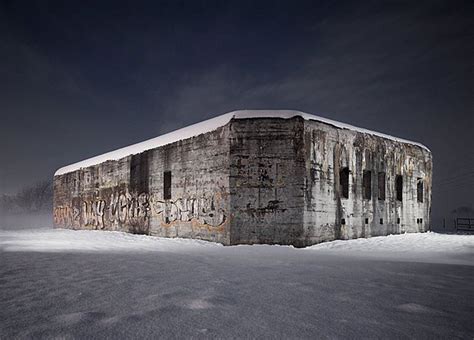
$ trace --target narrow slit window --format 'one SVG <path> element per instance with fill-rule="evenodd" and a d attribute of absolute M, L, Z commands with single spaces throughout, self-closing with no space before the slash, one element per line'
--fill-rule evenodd
<path fill-rule="evenodd" d="M 385 172 L 379 172 L 378 175 L 378 199 L 381 200 L 385 200 Z"/>
<path fill-rule="evenodd" d="M 163 174 L 164 191 L 163 192 L 163 199 L 171 199 L 171 171 L 165 171 Z"/>
<path fill-rule="evenodd" d="M 402 201 L 403 197 L 403 178 L 401 175 L 397 175 L 396 178 L 395 182 L 396 196 L 396 200 L 401 201 Z"/>
<path fill-rule="evenodd" d="M 423 195 L 424 193 L 423 182 L 422 178 L 418 178 L 417 181 L 417 201 L 423 203 Z"/>
<path fill-rule="evenodd" d="M 341 169 L 339 174 L 340 186 L 340 192 L 342 197 L 345 198 L 349 198 L 349 168 L 347 167 L 345 167 Z"/>
<path fill-rule="evenodd" d="M 371 171 L 364 171 L 363 174 L 363 195 L 364 199 L 366 199 L 370 200 L 371 198 Z"/>

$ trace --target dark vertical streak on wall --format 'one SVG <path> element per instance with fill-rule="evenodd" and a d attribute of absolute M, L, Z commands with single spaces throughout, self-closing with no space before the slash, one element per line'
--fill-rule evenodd
<path fill-rule="evenodd" d="M 172 176 L 171 171 L 165 171 L 163 174 L 163 199 L 168 200 L 172 198 L 171 186 Z"/>
<path fill-rule="evenodd" d="M 149 152 L 145 150 L 145 152 L 131 156 L 130 169 L 130 191 L 138 193 L 149 193 Z"/>
<path fill-rule="evenodd" d="M 343 210 L 341 201 L 340 188 L 340 175 L 339 177 L 340 167 L 341 149 L 339 144 L 337 142 L 334 147 L 333 154 L 333 161 L 334 167 L 333 171 L 334 175 L 334 189 L 336 204 L 335 218 L 334 229 L 334 239 L 340 239 L 341 235 L 341 219 L 343 215 Z"/>
<path fill-rule="evenodd" d="M 339 174 L 340 182 L 340 186 L 341 194 L 343 198 L 349 198 L 349 174 L 350 172 L 348 167 L 344 167 L 340 170 Z"/>
<path fill-rule="evenodd" d="M 363 173 L 363 193 L 364 199 L 370 200 L 372 195 L 372 189 L 371 171 L 369 170 L 364 170 Z"/>
<path fill-rule="evenodd" d="M 401 175 L 396 175 L 396 181 L 395 185 L 396 191 L 396 200 L 402 202 L 403 200 L 403 176 Z"/>

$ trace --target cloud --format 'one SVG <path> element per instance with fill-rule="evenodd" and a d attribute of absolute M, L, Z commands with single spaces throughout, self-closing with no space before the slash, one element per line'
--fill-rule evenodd
<path fill-rule="evenodd" d="M 372 129 L 425 143 L 432 149 L 435 157 L 435 185 L 437 176 L 448 178 L 459 171 L 459 161 L 469 170 L 473 165 L 472 160 L 462 156 L 470 154 L 470 130 L 473 124 L 471 90 L 474 85 L 468 74 L 472 74 L 472 51 L 465 48 L 470 25 L 469 15 L 458 8 L 441 1 L 416 4 L 395 1 L 389 6 L 375 2 L 355 7 L 350 11 L 335 15 L 313 26 L 314 40 L 308 39 L 305 49 L 296 49 L 291 57 L 277 50 L 267 51 L 268 66 L 256 70 L 249 65 L 243 67 L 224 60 L 220 64 L 211 66 L 189 75 L 175 89 L 163 106 L 170 130 L 189 122 L 191 116 L 195 121 L 235 109 L 282 108 L 303 110 Z M 457 207 L 468 201 L 470 197 L 466 186 L 459 185 L 439 195 L 435 186 L 434 215 L 442 215 L 448 206 Z"/>
<path fill-rule="evenodd" d="M 300 110 L 425 143 L 434 151 L 437 177 L 446 178 L 457 172 L 460 164 L 470 170 L 474 159 L 469 159 L 472 119 L 472 58 L 472 12 L 467 1 L 373 1 L 361 3 L 329 3 L 317 7 L 292 5 L 262 6 L 258 12 L 252 6 L 228 5 L 205 12 L 198 18 L 193 10 L 185 15 L 178 11 L 160 21 L 150 14 L 144 20 L 139 11 L 133 17 L 126 11 L 116 10 L 131 20 L 109 18 L 111 24 L 81 15 L 73 16 L 73 25 L 67 25 L 71 8 L 59 20 L 50 12 L 29 28 L 49 24 L 45 31 L 56 32 L 58 27 L 67 26 L 59 42 L 51 44 L 52 36 L 39 43 L 38 35 L 21 30 L 21 24 L 8 21 L 0 5 L 0 76 L 0 99 L 2 107 L 1 145 L 8 145 L 4 156 L 13 160 L 2 168 L 0 188 L 13 187 L 27 178 L 49 175 L 55 167 L 151 137 L 236 109 L 283 108 Z M 465 186 L 443 195 L 443 204 L 464 205 L 468 194 Z M 95 25 L 85 25 L 90 18 Z M 435 205 L 442 200 L 435 197 Z"/>

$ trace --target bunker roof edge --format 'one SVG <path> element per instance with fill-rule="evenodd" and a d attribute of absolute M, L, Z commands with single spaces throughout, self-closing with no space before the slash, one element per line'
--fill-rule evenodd
<path fill-rule="evenodd" d="M 54 176 L 58 176 L 111 160 L 116 160 L 175 142 L 197 136 L 201 134 L 213 131 L 228 124 L 233 119 L 272 118 L 280 118 L 287 119 L 299 116 L 306 120 L 318 121 L 342 129 L 347 129 L 388 139 L 403 143 L 406 143 L 418 146 L 430 152 L 429 148 L 422 144 L 388 135 L 378 132 L 354 126 L 319 116 L 295 110 L 237 110 L 179 129 L 154 138 L 124 147 L 71 164 L 60 168 L 55 172 Z"/>

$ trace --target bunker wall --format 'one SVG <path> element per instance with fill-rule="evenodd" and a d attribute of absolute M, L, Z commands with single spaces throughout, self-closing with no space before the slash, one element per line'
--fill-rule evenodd
<path fill-rule="evenodd" d="M 230 185 L 231 199 L 230 203 L 233 216 L 231 224 L 231 244 L 275 243 L 280 244 L 299 244 L 300 240 L 303 235 L 303 216 L 304 194 L 303 189 L 305 174 L 305 165 L 303 141 L 303 133 L 304 123 L 303 118 L 298 117 L 289 119 L 268 118 L 232 120 L 231 124 L 230 157 Z"/>
<path fill-rule="evenodd" d="M 232 244 L 274 243 L 303 246 L 336 239 L 347 239 L 407 232 L 427 231 L 430 223 L 432 164 L 431 153 L 422 147 L 352 130 L 338 128 L 329 124 L 296 117 L 288 119 L 268 118 L 232 119 L 227 125 L 210 132 L 116 160 L 109 161 L 54 177 L 54 222 L 56 226 L 77 229 L 114 230 L 168 237 L 187 237 Z"/>
<path fill-rule="evenodd" d="M 339 129 L 326 124 L 306 120 L 304 131 L 306 168 L 305 183 L 304 231 L 307 245 L 336 239 L 345 239 L 411 232 L 427 231 L 430 221 L 432 174 L 432 162 L 431 153 L 421 147 L 346 129 Z M 343 180 L 345 170 L 348 170 L 348 197 L 344 197 Z M 397 180 L 401 185 L 397 189 Z"/>
<path fill-rule="evenodd" d="M 110 161 L 54 177 L 54 226 L 77 229 L 113 230 L 169 237 L 187 237 L 220 242 L 226 244 L 230 243 L 229 224 L 230 220 L 229 199 L 229 160 L 228 127 L 225 126 L 214 131 L 117 160 Z"/>

